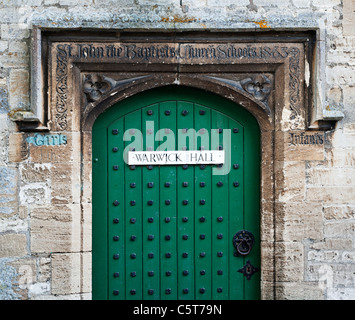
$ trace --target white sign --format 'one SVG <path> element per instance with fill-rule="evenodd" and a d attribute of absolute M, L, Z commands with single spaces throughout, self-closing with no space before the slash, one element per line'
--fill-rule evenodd
<path fill-rule="evenodd" d="M 173 165 L 196 164 L 223 164 L 225 160 L 224 150 L 212 150 L 214 151 L 206 150 L 201 151 L 128 151 L 128 165 Z"/>

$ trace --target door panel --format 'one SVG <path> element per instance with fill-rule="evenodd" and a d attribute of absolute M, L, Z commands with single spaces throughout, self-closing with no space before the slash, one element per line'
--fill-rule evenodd
<path fill-rule="evenodd" d="M 169 88 L 145 94 L 126 100 L 111 108 L 96 121 L 93 133 L 93 299 L 205 299 L 259 299 L 260 272 L 256 272 L 249 280 L 240 271 L 249 259 L 254 266 L 260 266 L 259 231 L 259 170 L 260 166 L 259 131 L 255 119 L 239 106 L 213 95 L 200 94 L 196 91 Z M 202 150 L 225 149 L 230 160 L 230 171 L 226 174 L 214 174 L 225 170 L 227 163 L 221 167 L 208 165 L 170 166 L 130 166 L 125 163 L 123 155 L 128 149 L 143 150 L 156 150 L 159 146 L 164 150 Z M 248 256 L 236 256 L 232 240 L 235 233 L 244 229 L 251 231 L 255 237 L 255 244 Z"/>

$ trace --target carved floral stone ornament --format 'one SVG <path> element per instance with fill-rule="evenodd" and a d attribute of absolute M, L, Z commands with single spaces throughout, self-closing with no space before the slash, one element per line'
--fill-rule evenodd
<path fill-rule="evenodd" d="M 83 89 L 83 90 L 87 97 L 88 101 L 94 102 L 95 101 L 99 100 L 103 95 L 111 90 L 114 86 L 114 81 L 111 79 L 107 77 L 99 75 L 93 74 L 95 75 L 86 75 L 84 80 Z"/>
<path fill-rule="evenodd" d="M 270 80 L 266 76 L 262 75 L 257 75 L 257 76 L 250 78 L 242 79 L 241 84 L 244 90 L 250 94 L 256 99 L 261 101 L 265 101 L 268 97 L 272 89 L 272 84 Z"/>

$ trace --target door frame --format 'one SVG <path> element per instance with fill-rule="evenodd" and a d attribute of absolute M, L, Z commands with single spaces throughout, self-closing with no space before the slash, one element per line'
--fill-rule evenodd
<path fill-rule="evenodd" d="M 260 201 L 255 201 L 255 197 L 260 200 L 260 171 L 261 163 L 260 130 L 259 125 L 254 116 L 241 106 L 218 95 L 206 92 L 199 89 L 177 86 L 148 90 L 121 101 L 109 108 L 97 118 L 92 130 L 92 155 L 93 159 L 92 188 L 92 283 L 93 299 L 108 299 L 108 280 L 110 276 L 108 272 L 108 243 L 102 239 L 107 239 L 108 222 L 107 215 L 101 214 L 108 211 L 107 191 L 108 176 L 107 159 L 107 144 L 103 145 L 102 140 L 106 141 L 108 134 L 106 128 L 114 121 L 132 112 L 152 104 L 169 99 L 175 99 L 180 95 L 182 100 L 200 104 L 220 112 L 237 121 L 244 127 L 244 144 L 251 148 L 244 148 L 244 157 L 249 162 L 242 174 L 249 177 L 244 184 L 244 195 L 252 193 L 253 197 L 244 197 L 245 215 L 252 215 L 257 222 L 252 231 L 254 233 L 260 233 Z M 260 260 L 260 248 L 258 243 L 254 250 L 258 251 Z M 245 288 L 250 283 L 244 279 Z M 140 101 L 144 98 L 144 106 Z"/>

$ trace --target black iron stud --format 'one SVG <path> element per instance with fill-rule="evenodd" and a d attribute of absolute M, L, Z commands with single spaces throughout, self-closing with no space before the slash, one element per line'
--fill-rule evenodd
<path fill-rule="evenodd" d="M 154 219 L 153 217 L 149 217 L 148 220 L 149 223 L 151 223 L 155 220 Z"/>
<path fill-rule="evenodd" d="M 219 187 L 223 186 L 223 184 L 220 180 L 217 184 L 218 188 Z"/>
<path fill-rule="evenodd" d="M 165 290 L 166 295 L 167 294 L 171 294 L 171 289 L 169 288 Z"/>
<path fill-rule="evenodd" d="M 150 240 L 150 241 L 154 239 L 154 235 L 148 235 L 148 240 Z"/>
<path fill-rule="evenodd" d="M 185 116 L 189 113 L 188 112 L 187 110 L 183 110 L 182 113 L 183 116 Z"/>
<path fill-rule="evenodd" d="M 170 235 L 166 235 L 165 238 L 165 240 L 170 240 L 171 238 L 171 236 Z"/>
<path fill-rule="evenodd" d="M 183 169 L 185 170 L 188 169 L 188 165 L 184 164 L 186 165 L 183 165 Z"/>
<path fill-rule="evenodd" d="M 205 293 L 206 289 L 205 291 L 205 288 L 200 288 L 199 291 L 201 293 Z"/>
<path fill-rule="evenodd" d="M 117 260 L 118 258 L 119 260 L 119 254 L 114 254 L 113 257 L 113 259 Z"/>
<path fill-rule="evenodd" d="M 239 131 L 239 129 L 237 128 L 233 128 L 233 133 L 238 133 Z"/>
<path fill-rule="evenodd" d="M 222 270 L 218 270 L 217 273 L 218 275 L 222 275 L 223 273 L 223 271 Z"/>
<path fill-rule="evenodd" d="M 240 168 L 239 167 L 239 164 L 233 164 L 233 168 L 236 169 Z"/>
<path fill-rule="evenodd" d="M 186 276 L 190 273 L 189 272 L 188 270 L 184 270 L 183 273 L 184 276 Z"/>
<path fill-rule="evenodd" d="M 148 188 L 153 188 L 154 184 L 153 182 L 150 182 L 147 184 Z"/>
<path fill-rule="evenodd" d="M 151 116 L 152 114 L 153 116 L 153 110 L 147 110 L 147 115 Z"/>
<path fill-rule="evenodd" d="M 223 252 L 218 252 L 217 255 L 218 257 L 222 257 L 223 256 Z"/>
<path fill-rule="evenodd" d="M 150 277 L 154 276 L 154 271 L 148 271 L 148 276 Z"/>
<path fill-rule="evenodd" d="M 187 187 L 188 186 L 188 182 L 184 182 L 182 183 L 183 187 Z"/>
<path fill-rule="evenodd" d="M 135 165 L 131 165 L 130 168 L 130 170 L 135 170 L 136 166 Z"/>
<path fill-rule="evenodd" d="M 111 150 L 114 152 L 118 152 L 118 149 L 119 148 L 115 147 Z"/>
<path fill-rule="evenodd" d="M 223 150 L 223 146 L 219 146 L 218 149 L 219 150 Z"/>
<path fill-rule="evenodd" d="M 148 200 L 147 204 L 150 206 L 154 205 L 153 204 L 153 201 L 152 200 Z"/>
<path fill-rule="evenodd" d="M 217 287 L 217 292 L 220 293 L 224 290 L 223 289 L 219 287 L 218 289 Z"/>
<path fill-rule="evenodd" d="M 188 253 L 186 252 L 185 252 L 182 254 L 183 258 L 187 258 L 188 257 Z"/>
<path fill-rule="evenodd" d="M 167 223 L 171 221 L 170 217 L 166 217 L 165 220 L 166 224 Z"/>
<path fill-rule="evenodd" d="M 183 222 L 187 222 L 188 220 L 188 218 L 187 217 L 183 217 L 182 220 Z"/>
<path fill-rule="evenodd" d="M 171 276 L 172 272 L 171 274 L 171 271 L 166 271 L 165 275 L 166 273 L 166 276 Z"/>
<path fill-rule="evenodd" d="M 221 129 L 220 127 L 218 130 L 218 133 L 222 133 L 223 131 L 222 127 Z"/>
<path fill-rule="evenodd" d="M 119 272 L 114 272 L 114 277 L 117 278 L 119 277 Z"/>
<path fill-rule="evenodd" d="M 130 201 L 130 205 L 133 206 L 137 205 L 136 204 L 136 202 L 137 201 L 134 200 Z"/>
<path fill-rule="evenodd" d="M 183 205 L 187 205 L 188 204 L 188 200 L 183 200 Z"/>
<path fill-rule="evenodd" d="M 133 253 L 130 255 L 131 259 L 135 259 L 137 257 L 136 253 Z"/>
<path fill-rule="evenodd" d="M 170 187 L 171 183 L 169 182 L 165 182 L 164 186 L 166 187 Z"/>
<path fill-rule="evenodd" d="M 206 168 L 206 165 L 200 165 L 200 169 L 203 170 Z"/>
<path fill-rule="evenodd" d="M 170 115 L 171 113 L 171 111 L 170 110 L 166 110 L 164 113 L 166 114 L 164 115 Z"/>
<path fill-rule="evenodd" d="M 187 294 L 189 291 L 189 289 L 188 288 L 184 288 L 183 290 L 183 294 Z"/>
<path fill-rule="evenodd" d="M 206 183 L 205 185 L 205 182 L 200 182 L 200 187 L 205 187 Z"/>
<path fill-rule="evenodd" d="M 149 289 L 148 292 L 149 295 L 153 295 L 154 294 L 154 290 L 153 289 Z"/>
<path fill-rule="evenodd" d="M 113 235 L 113 240 L 116 241 L 117 241 L 119 240 L 119 236 L 115 235 L 114 237 Z"/>
<path fill-rule="evenodd" d="M 205 237 L 205 234 L 201 234 L 200 236 L 200 240 L 201 238 L 202 240 L 205 239 L 206 235 Z"/>
<path fill-rule="evenodd" d="M 113 290 L 113 295 L 117 295 L 116 296 L 119 294 L 119 290 Z"/>
<path fill-rule="evenodd" d="M 201 115 L 205 115 L 205 110 L 200 110 L 199 113 Z"/>
<path fill-rule="evenodd" d="M 133 225 L 136 221 L 136 218 L 131 218 L 130 221 Z"/>
<path fill-rule="evenodd" d="M 118 206 L 119 205 L 119 201 L 117 200 L 116 199 L 113 203 L 114 206 Z"/>
<path fill-rule="evenodd" d="M 202 217 L 201 216 L 199 220 L 201 221 L 199 222 L 205 222 L 206 218 L 203 216 Z"/>
<path fill-rule="evenodd" d="M 188 235 L 183 235 L 182 238 L 183 240 L 187 240 L 188 239 Z"/>
<path fill-rule="evenodd" d="M 152 259 L 153 257 L 154 259 L 154 253 L 148 253 L 148 258 Z"/>
<path fill-rule="evenodd" d="M 200 252 L 200 257 L 205 257 L 206 256 L 206 252 Z"/>
<path fill-rule="evenodd" d="M 113 168 L 113 170 L 117 171 L 119 168 L 119 166 L 118 165 L 114 165 Z"/>
<path fill-rule="evenodd" d="M 117 129 L 113 129 L 112 132 L 113 135 L 117 135 L 119 132 L 119 130 Z"/>
<path fill-rule="evenodd" d="M 224 238 L 223 237 L 223 234 L 217 234 L 217 238 L 220 239 Z"/>
<path fill-rule="evenodd" d="M 137 290 L 134 289 L 130 290 L 130 294 L 133 295 L 137 294 L 136 293 L 136 291 Z"/>
<path fill-rule="evenodd" d="M 131 277 L 136 277 L 137 273 L 134 271 L 130 273 Z"/>
<path fill-rule="evenodd" d="M 171 201 L 169 200 L 165 200 L 165 204 L 168 205 L 170 205 Z"/>
<path fill-rule="evenodd" d="M 171 258 L 171 253 L 169 252 L 167 253 L 165 253 L 165 257 L 167 258 Z"/>
<path fill-rule="evenodd" d="M 205 270 L 201 270 L 200 273 L 201 275 L 205 275 L 206 273 L 206 271 Z"/>
<path fill-rule="evenodd" d="M 136 183 L 130 183 L 130 187 L 133 188 L 137 187 L 136 186 Z"/>
<path fill-rule="evenodd" d="M 152 170 L 153 168 L 153 166 L 151 165 L 149 165 L 147 166 L 148 170 Z"/>
<path fill-rule="evenodd" d="M 203 206 L 206 202 L 206 200 L 202 199 L 200 201 L 201 206 L 202 204 Z"/>
<path fill-rule="evenodd" d="M 119 223 L 119 219 L 118 218 L 114 218 L 113 221 L 113 223 L 118 224 Z"/>
<path fill-rule="evenodd" d="M 220 215 L 217 219 L 218 222 L 222 222 L 223 221 L 223 217 L 221 216 Z"/>
<path fill-rule="evenodd" d="M 239 182 L 233 182 L 233 186 L 236 187 L 240 186 L 239 185 Z"/>
<path fill-rule="evenodd" d="M 133 234 L 130 238 L 131 241 L 135 241 L 137 237 L 134 235 Z"/>

